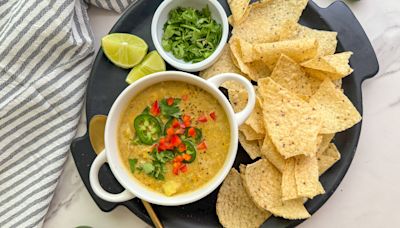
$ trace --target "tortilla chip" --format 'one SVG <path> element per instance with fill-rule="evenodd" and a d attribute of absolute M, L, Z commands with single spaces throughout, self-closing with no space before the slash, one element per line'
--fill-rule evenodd
<path fill-rule="evenodd" d="M 246 12 L 249 6 L 250 0 L 228 0 L 228 3 L 233 16 L 234 24 L 238 25 L 239 24 L 245 19 L 246 19 L 246 14 L 249 15 Z"/>
<path fill-rule="evenodd" d="M 247 140 L 251 141 L 255 140 L 259 140 L 264 139 L 265 133 L 261 134 L 256 132 L 252 127 L 245 123 L 240 126 L 239 127 L 239 131 L 242 132 L 246 139 Z"/>
<path fill-rule="evenodd" d="M 323 151 L 318 151 L 317 155 L 318 165 L 319 175 L 321 175 L 331 167 L 339 160 L 340 160 L 341 154 L 333 143 L 330 143 L 327 149 Z"/>
<path fill-rule="evenodd" d="M 326 134 L 340 132 L 351 127 L 360 121 L 361 121 L 361 116 L 351 102 L 343 93 L 341 90 L 335 88 L 335 85 L 328 79 L 321 84 L 319 89 L 310 99 L 310 105 L 315 109 L 317 114 L 322 121 L 322 126 L 319 133 Z"/>
<path fill-rule="evenodd" d="M 336 89 L 341 89 L 342 87 L 342 79 L 338 79 L 336 80 L 332 80 L 332 82 L 335 86 Z"/>
<path fill-rule="evenodd" d="M 260 151 L 261 156 L 268 160 L 271 163 L 282 173 L 284 169 L 285 165 L 285 160 L 283 156 L 278 152 L 275 146 L 272 142 L 268 134 L 266 134 L 261 148 L 261 153 Z"/>
<path fill-rule="evenodd" d="M 319 180 L 318 163 L 316 155 L 312 157 L 308 156 L 299 156 L 294 159 L 296 160 L 295 165 L 295 176 L 297 188 L 297 192 L 298 196 L 302 197 L 306 197 L 312 199 L 314 196 L 325 193 L 325 192 Z"/>
<path fill-rule="evenodd" d="M 265 134 L 265 129 L 263 121 L 263 114 L 261 105 L 261 101 L 257 96 L 255 106 L 251 114 L 247 120 L 244 122 L 248 125 L 258 134 L 266 135 Z"/>
<path fill-rule="evenodd" d="M 247 194 L 244 187 L 239 173 L 233 168 L 231 170 L 225 179 L 219 191 L 217 199 L 216 208 L 216 212 L 218 216 L 219 220 L 223 227 L 230 228 L 242 228 L 259 227 L 272 214 L 267 211 L 261 210 L 256 206 L 251 199 Z"/>
<path fill-rule="evenodd" d="M 260 157 L 260 148 L 258 144 L 258 140 L 255 140 L 251 141 L 246 139 L 244 135 L 240 132 L 239 133 L 239 141 L 244 150 L 245 150 L 250 157 L 250 158 L 254 160 L 255 159 L 258 157 Z"/>
<path fill-rule="evenodd" d="M 292 21 L 296 22 L 299 20 L 300 16 L 308 1 L 309 0 L 272 0 L 261 3 L 254 3 L 250 5 L 250 11 L 248 17 L 241 23 L 235 25 L 232 31 L 232 34 L 241 38 L 251 43 L 259 42 L 273 42 L 279 40 L 279 35 L 278 33 L 282 25 L 287 21 Z"/>
<path fill-rule="evenodd" d="M 240 40 L 233 36 L 229 41 L 231 50 L 231 55 L 233 63 L 244 73 L 248 75 L 252 80 L 256 81 L 260 78 L 264 78 L 269 76 L 271 72 L 270 68 L 262 61 L 259 60 L 251 62 L 245 63 L 243 59 L 243 55 Z M 247 57 L 249 53 L 246 51 Z"/>
<path fill-rule="evenodd" d="M 272 208 L 270 211 L 274 216 L 277 216 L 282 217 L 286 219 L 293 219 L 291 220 L 300 219 L 305 219 L 310 217 L 311 216 L 306 209 L 303 204 L 304 203 L 304 199 L 302 198 L 298 198 L 298 199 L 283 201 L 283 206 L 277 207 Z"/>
<path fill-rule="evenodd" d="M 319 57 L 310 60 L 302 63 L 301 64 L 305 69 L 309 75 L 318 78 L 322 80 L 329 78 L 329 79 L 334 80 L 340 79 L 351 74 L 353 70 L 349 65 L 349 59 L 353 53 L 351 52 L 344 52 L 341 53 Z"/>
<path fill-rule="evenodd" d="M 234 64 L 232 61 L 231 57 L 231 53 L 228 43 L 224 48 L 218 60 L 210 67 L 200 72 L 199 74 L 202 78 L 207 79 L 219 74 L 224 73 L 236 73 L 242 75 L 242 76 L 247 78 Z M 221 87 L 223 87 L 227 89 L 234 89 L 239 90 L 244 88 L 240 83 L 233 81 L 227 81 L 222 84 Z"/>
<path fill-rule="evenodd" d="M 322 153 L 327 149 L 335 135 L 336 134 L 322 134 L 319 136 L 322 136 L 322 140 L 318 148 L 317 153 Z"/>
<path fill-rule="evenodd" d="M 317 39 L 319 45 L 318 46 L 317 56 L 321 56 L 332 55 L 335 53 L 337 44 L 337 32 L 327 31 L 312 29 L 297 23 L 289 22 L 284 24 L 280 34 L 280 40 L 294 39 L 313 38 Z"/>
<path fill-rule="evenodd" d="M 252 113 L 246 121 L 239 128 L 241 132 L 245 135 L 247 140 L 256 140 L 264 138 L 265 132 L 264 125 L 262 119 L 262 112 L 259 99 L 256 99 L 256 104 L 255 108 Z M 248 96 L 247 91 L 243 90 L 234 90 L 230 89 L 228 92 L 229 99 L 233 108 L 235 112 L 240 112 L 244 108 L 247 103 Z"/>
<path fill-rule="evenodd" d="M 317 114 L 309 104 L 294 94 L 284 88 L 269 78 L 268 78 L 259 84 L 259 90 L 263 98 L 263 107 L 264 123 L 273 143 L 276 147 L 280 154 L 287 158 L 302 154 L 310 156 L 315 155 L 317 148 L 317 135 L 320 130 L 321 124 Z"/>
<path fill-rule="evenodd" d="M 297 193 L 297 188 L 295 174 L 295 165 L 296 163 L 295 158 L 290 158 L 285 161 L 285 165 L 282 174 L 282 200 L 285 201 L 299 198 L 298 194 Z"/>
<path fill-rule="evenodd" d="M 318 42 L 314 39 L 306 38 L 308 39 L 301 39 L 280 41 L 271 43 L 264 43 L 254 44 L 252 49 L 254 53 L 252 56 L 253 59 L 246 59 L 251 61 L 259 60 L 263 61 L 270 69 L 274 69 L 273 68 L 282 54 L 284 54 L 299 63 L 312 59 L 316 56 L 318 48 Z M 246 54 L 249 56 L 251 54 Z"/>
<path fill-rule="evenodd" d="M 309 78 L 305 76 L 305 73 L 299 65 L 294 61 L 285 55 L 282 54 L 279 59 L 270 77 L 276 82 L 290 91 L 295 93 L 299 96 L 305 99 L 309 99 L 312 94 L 311 85 Z"/>
<path fill-rule="evenodd" d="M 264 159 L 259 160 L 246 166 L 243 173 L 243 182 L 246 190 L 253 201 L 259 208 L 269 211 L 271 208 L 283 205 L 281 191 L 281 183 L 282 179 L 280 172 L 270 163 Z"/>
<path fill-rule="evenodd" d="M 235 112 L 239 112 L 242 110 L 243 110 L 247 103 L 248 95 L 246 91 L 247 90 L 241 90 L 229 89 L 228 91 L 228 95 L 230 103 L 231 103 L 232 107 Z"/>

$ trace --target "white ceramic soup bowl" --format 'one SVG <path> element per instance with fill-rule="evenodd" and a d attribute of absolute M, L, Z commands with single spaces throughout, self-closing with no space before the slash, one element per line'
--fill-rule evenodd
<path fill-rule="evenodd" d="M 189 72 L 196 72 L 207 68 L 217 61 L 228 39 L 229 29 L 229 25 L 225 11 L 221 4 L 216 0 L 164 0 L 157 9 L 153 17 L 151 29 L 152 40 L 157 50 L 165 61 L 177 69 Z M 219 44 L 213 53 L 207 58 L 200 62 L 196 63 L 186 62 L 177 58 L 170 52 L 165 51 L 161 44 L 162 43 L 163 29 L 164 25 L 168 20 L 170 11 L 180 7 L 187 8 L 189 7 L 200 10 L 207 6 L 208 5 L 212 18 L 222 26 L 222 36 Z"/>
<path fill-rule="evenodd" d="M 194 75 L 185 72 L 169 71 L 152 74 L 140 79 L 129 86 L 121 93 L 114 103 L 109 113 L 106 124 L 105 131 L 105 149 L 97 156 L 92 165 L 90 171 L 90 183 L 93 190 L 99 197 L 107 201 L 114 202 L 121 202 L 129 200 L 135 197 L 145 200 L 154 204 L 167 206 L 184 205 L 198 200 L 206 196 L 218 187 L 227 175 L 233 164 L 237 153 L 238 139 L 238 126 L 242 124 L 248 117 L 251 113 L 255 104 L 255 92 L 253 87 L 249 81 L 242 76 L 232 73 L 221 74 L 206 80 Z M 195 190 L 171 196 L 167 196 L 157 192 L 147 187 L 134 178 L 124 166 L 120 157 L 117 139 L 120 122 L 122 116 L 132 99 L 139 93 L 145 89 L 155 84 L 167 81 L 174 81 L 187 83 L 201 88 L 216 98 L 228 117 L 230 128 L 230 147 L 225 162 L 220 170 L 214 177 L 201 187 Z M 237 113 L 234 112 L 228 100 L 218 88 L 224 82 L 230 80 L 237 81 L 243 85 L 248 93 L 248 102 L 244 109 Z M 106 191 L 100 185 L 98 176 L 100 167 L 108 162 L 112 172 L 121 185 L 126 189 L 122 192 L 117 194 L 113 194 Z"/>

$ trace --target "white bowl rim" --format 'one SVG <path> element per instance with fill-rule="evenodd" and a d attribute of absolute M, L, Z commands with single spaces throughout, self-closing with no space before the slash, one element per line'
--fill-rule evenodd
<path fill-rule="evenodd" d="M 159 19 L 161 15 L 169 4 L 171 4 L 176 0 L 164 0 L 159 6 L 156 11 L 154 15 L 152 20 L 151 31 L 152 40 L 154 44 L 156 49 L 164 60 L 174 67 L 180 70 L 191 72 L 195 72 L 200 71 L 212 65 L 218 58 L 222 52 L 227 42 L 229 33 L 229 25 L 226 13 L 224 9 L 220 3 L 216 0 L 207 0 L 203 2 L 208 3 L 213 5 L 217 10 L 222 22 L 222 34 L 220 42 L 217 47 L 215 51 L 207 58 L 200 62 L 196 63 L 188 63 L 180 62 L 174 58 L 167 54 L 161 45 L 158 39 L 158 30 L 157 30 Z M 194 1 L 200 1 L 198 0 L 191 0 Z"/>

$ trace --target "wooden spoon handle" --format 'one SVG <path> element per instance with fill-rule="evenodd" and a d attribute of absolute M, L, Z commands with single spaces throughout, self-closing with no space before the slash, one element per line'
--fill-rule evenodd
<path fill-rule="evenodd" d="M 163 226 L 160 221 L 152 207 L 147 201 L 141 200 L 144 206 L 152 221 L 156 228 L 163 228 Z"/>

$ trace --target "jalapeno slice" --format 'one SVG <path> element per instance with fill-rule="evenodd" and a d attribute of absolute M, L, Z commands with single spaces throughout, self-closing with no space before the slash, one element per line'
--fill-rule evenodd
<path fill-rule="evenodd" d="M 137 116 L 134 121 L 134 127 L 136 131 L 136 134 L 142 144 L 151 145 L 156 142 L 159 138 L 162 132 L 160 123 L 159 122 L 154 116 L 147 114 L 142 114 L 138 116 Z"/>
<path fill-rule="evenodd" d="M 197 151 L 195 146 L 191 141 L 187 140 L 183 140 L 184 145 L 185 143 L 186 149 L 185 153 L 191 156 L 191 159 L 187 161 L 185 160 L 182 162 L 187 163 L 192 163 L 196 158 Z"/>
<path fill-rule="evenodd" d="M 187 139 L 192 139 L 197 143 L 199 143 L 202 139 L 202 130 L 198 128 L 196 128 L 194 127 L 190 127 L 185 129 L 185 135 Z M 189 132 L 191 128 L 193 128 L 195 131 L 195 135 L 196 136 L 192 137 Z"/>

